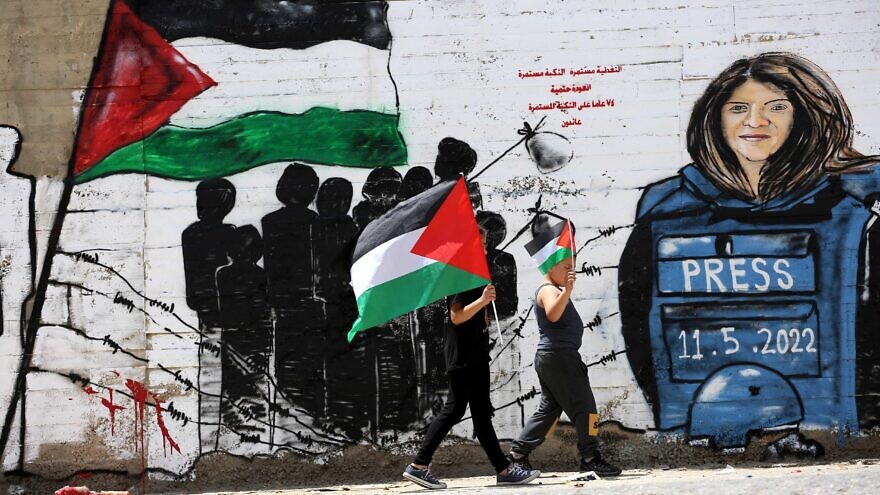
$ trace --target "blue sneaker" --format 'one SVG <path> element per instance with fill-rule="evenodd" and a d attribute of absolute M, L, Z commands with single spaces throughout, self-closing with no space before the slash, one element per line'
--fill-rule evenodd
<path fill-rule="evenodd" d="M 498 474 L 496 478 L 496 485 L 517 485 L 529 483 L 540 476 L 541 472 L 537 470 L 526 470 L 516 464 L 511 464 L 507 470 L 507 474 Z"/>
<path fill-rule="evenodd" d="M 521 468 L 525 470 L 530 471 L 534 469 L 529 461 L 528 455 L 523 456 L 519 458 L 514 457 L 511 453 L 506 456 L 510 464 L 516 464 Z"/>
<path fill-rule="evenodd" d="M 447 485 L 433 476 L 430 469 L 430 465 L 424 469 L 417 469 L 411 464 L 409 464 L 402 475 L 406 479 L 426 488 L 433 489 L 444 489 Z"/>

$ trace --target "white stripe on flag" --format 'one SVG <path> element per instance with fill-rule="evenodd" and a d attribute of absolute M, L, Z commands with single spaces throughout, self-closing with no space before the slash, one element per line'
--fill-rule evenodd
<path fill-rule="evenodd" d="M 549 257 L 559 249 L 558 242 L 559 238 L 555 237 L 531 257 L 534 262 L 539 266 L 543 264 Z"/>
<path fill-rule="evenodd" d="M 351 284 L 357 298 L 366 291 L 381 284 L 408 274 L 437 262 L 436 260 L 416 255 L 410 252 L 426 228 L 422 228 L 402 235 L 385 242 L 365 254 L 354 263 L 351 268 Z"/>
<path fill-rule="evenodd" d="M 170 120 L 171 125 L 203 128 L 224 122 L 238 115 L 258 111 L 275 111 L 291 114 L 302 113 L 313 107 L 328 107 L 340 110 L 367 110 L 392 114 L 397 114 L 397 93 L 388 70 L 390 52 L 351 41 L 339 40 L 320 44 L 304 49 L 279 48 L 266 50 L 247 47 L 212 38 L 196 37 L 174 41 L 173 46 L 214 80 L 217 84 L 186 103 Z"/>

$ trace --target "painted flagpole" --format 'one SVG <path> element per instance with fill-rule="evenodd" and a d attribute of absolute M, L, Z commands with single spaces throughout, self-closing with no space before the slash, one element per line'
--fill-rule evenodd
<path fill-rule="evenodd" d="M 571 259 L 572 257 L 572 269 L 576 271 L 576 263 L 575 258 L 576 248 L 574 242 L 573 234 L 573 230 L 571 222 L 567 219 L 566 221 L 568 225 L 567 225 L 569 232 L 572 254 Z"/>

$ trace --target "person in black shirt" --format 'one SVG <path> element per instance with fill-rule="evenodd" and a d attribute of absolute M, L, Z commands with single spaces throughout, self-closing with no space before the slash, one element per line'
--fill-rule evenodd
<path fill-rule="evenodd" d="M 540 475 L 540 471 L 526 470 L 510 463 L 501 450 L 491 420 L 494 411 L 490 403 L 488 317 L 487 307 L 497 297 L 494 285 L 486 285 L 457 294 L 451 298 L 449 306 L 450 323 L 446 326 L 444 343 L 447 371 L 450 382 L 450 387 L 444 407 L 431 423 L 414 460 L 405 470 L 402 477 L 427 488 L 446 488 L 445 484 L 433 476 L 430 470 L 430 464 L 433 454 L 452 427 L 460 421 L 469 404 L 475 433 L 497 473 L 496 482 L 500 485 L 529 483 Z M 481 237 L 485 247 L 485 231 L 481 230 Z"/>
<path fill-rule="evenodd" d="M 489 360 L 489 339 L 486 330 L 488 326 L 486 306 L 496 299 L 496 289 L 493 284 L 469 290 L 452 296 L 449 306 L 451 323 L 445 327 L 444 346 L 447 374 L 451 375 L 453 371 L 464 370 L 469 368 L 478 369 L 488 364 Z"/>

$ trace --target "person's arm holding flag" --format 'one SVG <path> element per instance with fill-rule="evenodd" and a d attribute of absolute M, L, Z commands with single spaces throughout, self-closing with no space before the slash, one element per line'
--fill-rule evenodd
<path fill-rule="evenodd" d="M 461 302 L 454 301 L 450 307 L 450 319 L 453 324 L 459 325 L 469 320 L 491 303 L 496 299 L 496 290 L 494 285 L 486 285 L 480 298 L 466 305 Z"/>

